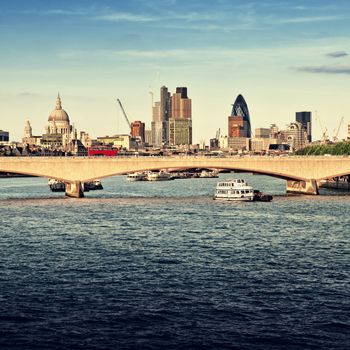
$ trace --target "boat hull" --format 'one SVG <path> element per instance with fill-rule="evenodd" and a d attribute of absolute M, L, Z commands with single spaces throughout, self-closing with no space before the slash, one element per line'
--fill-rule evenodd
<path fill-rule="evenodd" d="M 231 201 L 247 202 L 251 202 L 253 201 L 253 197 L 222 197 L 214 196 L 214 200 Z"/>

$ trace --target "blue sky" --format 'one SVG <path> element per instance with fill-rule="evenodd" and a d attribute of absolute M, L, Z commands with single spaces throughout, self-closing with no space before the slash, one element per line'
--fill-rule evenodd
<path fill-rule="evenodd" d="M 281 127 L 293 120 L 295 111 L 306 110 L 316 111 L 332 136 L 342 115 L 346 118 L 339 135 L 345 137 L 347 124 L 350 118 L 349 88 L 350 70 L 350 2 L 346 0 L 322 1 L 264 1 L 246 2 L 231 0 L 205 1 L 183 0 L 76 1 L 0 0 L 0 129 L 9 130 L 14 140 L 22 137 L 25 120 L 30 119 L 35 134 L 42 134 L 49 114 L 54 107 L 57 90 L 61 93 L 63 106 L 78 129 L 88 131 L 93 137 L 129 131 L 115 101 L 119 97 L 132 120 L 140 119 L 150 126 L 151 116 L 151 99 L 149 91 L 153 90 L 157 100 L 160 85 L 167 85 L 172 92 L 178 86 L 188 86 L 189 97 L 193 100 L 194 141 L 209 140 L 220 126 L 223 134 L 227 134 L 227 120 L 233 101 L 239 93 L 243 94 L 249 106 L 253 128 L 266 127 L 275 122 Z M 314 121 L 314 134 L 319 137 L 321 132 L 318 124 Z"/>

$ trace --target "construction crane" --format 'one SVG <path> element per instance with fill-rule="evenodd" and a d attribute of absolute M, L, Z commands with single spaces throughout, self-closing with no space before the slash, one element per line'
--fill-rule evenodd
<path fill-rule="evenodd" d="M 122 104 L 120 100 L 118 98 L 117 101 L 118 102 L 124 116 L 127 123 L 129 127 L 130 132 L 131 134 L 131 124 L 124 109 Z"/>
<path fill-rule="evenodd" d="M 328 134 L 328 129 L 323 127 L 321 120 L 318 115 L 316 110 L 315 113 L 315 118 L 318 122 L 319 125 L 322 132 L 322 136 L 321 141 L 322 143 L 326 143 L 329 139 Z"/>
<path fill-rule="evenodd" d="M 333 137 L 334 142 L 337 142 L 338 141 L 338 137 L 339 131 L 344 119 L 344 116 L 342 116 L 339 123 L 337 130 Z"/>

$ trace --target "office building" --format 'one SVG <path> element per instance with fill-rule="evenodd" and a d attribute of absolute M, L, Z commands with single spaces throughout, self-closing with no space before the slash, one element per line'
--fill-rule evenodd
<path fill-rule="evenodd" d="M 312 116 L 311 112 L 305 111 L 301 111 L 303 112 L 296 112 L 296 122 L 300 123 L 305 131 L 307 132 L 307 138 L 308 142 L 311 142 L 312 140 L 312 134 L 311 125 L 312 127 L 311 118 Z"/>
<path fill-rule="evenodd" d="M 135 121 L 131 123 L 131 137 L 139 139 L 143 144 L 145 141 L 145 123 L 144 123 L 140 121 Z"/>
<path fill-rule="evenodd" d="M 309 135 L 302 124 L 303 123 L 295 122 L 294 123 L 290 123 L 290 124 L 287 129 L 287 130 L 281 132 L 283 136 L 284 140 L 290 147 L 293 151 L 299 150 L 300 149 L 304 147 L 309 143 L 308 138 Z"/>
<path fill-rule="evenodd" d="M 154 103 L 152 110 L 152 121 L 151 125 L 152 133 L 152 144 L 157 147 L 160 147 L 169 143 L 169 119 L 171 112 L 171 99 L 170 94 L 166 86 L 162 86 L 160 89 L 160 101 Z"/>
<path fill-rule="evenodd" d="M 250 138 L 246 137 L 228 137 L 228 146 L 230 150 L 237 151 L 249 151 L 250 149 Z"/>
<path fill-rule="evenodd" d="M 2 130 L 0 130 L 0 142 L 8 142 L 9 140 L 9 132 Z"/>
<path fill-rule="evenodd" d="M 242 95 L 238 95 L 233 105 L 231 116 L 228 117 L 228 133 L 229 137 L 246 137 L 251 138 L 251 128 L 250 117 L 248 108 L 247 104 Z"/>
<path fill-rule="evenodd" d="M 151 145 L 152 143 L 152 130 L 150 129 L 146 129 L 145 132 L 145 141 L 144 141 L 146 145 Z"/>
<path fill-rule="evenodd" d="M 169 144 L 173 146 L 178 145 L 192 145 L 192 100 L 188 98 L 187 91 L 187 87 L 177 87 L 175 93 L 171 97 L 171 112 L 169 120 Z"/>
<path fill-rule="evenodd" d="M 192 143 L 192 121 L 191 119 L 179 118 L 178 119 L 174 118 L 170 118 L 169 123 L 170 145 L 174 146 L 177 145 L 191 145 Z"/>
<path fill-rule="evenodd" d="M 269 138 L 270 136 L 270 129 L 268 128 L 256 128 L 255 131 L 255 138 Z"/>
<path fill-rule="evenodd" d="M 131 139 L 130 135 L 124 134 L 119 134 L 117 135 L 109 136 L 97 137 L 97 139 L 98 143 L 102 144 L 105 146 L 114 147 L 129 150 L 131 146 Z"/>

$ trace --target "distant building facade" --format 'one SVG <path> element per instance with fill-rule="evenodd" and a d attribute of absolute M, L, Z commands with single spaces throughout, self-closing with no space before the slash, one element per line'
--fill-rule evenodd
<path fill-rule="evenodd" d="M 124 134 L 120 134 L 116 135 L 110 136 L 97 137 L 97 141 L 102 144 L 106 146 L 114 146 L 112 147 L 127 149 L 127 150 L 131 148 L 131 139 L 130 135 Z"/>
<path fill-rule="evenodd" d="M 152 121 L 151 125 L 152 133 L 152 144 L 157 147 L 160 147 L 165 144 L 169 144 L 169 119 L 171 112 L 171 99 L 170 94 L 166 86 L 162 86 L 160 89 L 160 101 L 154 103 L 154 105 L 152 108 Z"/>
<path fill-rule="evenodd" d="M 144 141 L 146 145 L 152 145 L 152 130 L 150 129 L 146 129 L 145 132 L 145 141 Z"/>
<path fill-rule="evenodd" d="M 180 145 L 192 145 L 192 100 L 188 98 L 187 91 L 187 87 L 177 87 L 176 92 L 172 95 L 171 100 L 171 112 L 169 120 L 169 144 L 173 146 Z"/>
<path fill-rule="evenodd" d="M 237 151 L 241 150 L 248 151 L 250 150 L 250 138 L 246 137 L 229 137 L 228 140 L 228 147 L 230 150 Z"/>
<path fill-rule="evenodd" d="M 255 131 L 255 138 L 269 138 L 270 136 L 270 128 L 256 128 Z"/>
<path fill-rule="evenodd" d="M 135 121 L 131 123 L 131 137 L 139 139 L 143 144 L 145 141 L 145 123 L 144 123 L 140 121 Z"/>
<path fill-rule="evenodd" d="M 290 146 L 290 150 L 291 149 L 294 151 L 298 150 L 304 147 L 309 143 L 308 138 L 308 134 L 304 127 L 302 124 L 303 123 L 295 122 L 294 123 L 290 123 L 290 124 L 286 130 L 282 132 L 284 136 L 284 141 Z"/>
<path fill-rule="evenodd" d="M 22 139 L 23 144 L 40 146 L 39 145 L 41 144 L 41 140 L 42 136 L 34 136 L 32 133 L 32 128 L 30 123 L 28 119 L 25 124 L 24 132 L 24 136 Z"/>
<path fill-rule="evenodd" d="M 2 130 L 0 130 L 0 142 L 8 142 L 9 140 L 9 132 Z"/>
<path fill-rule="evenodd" d="M 312 142 L 312 124 L 311 120 L 312 116 L 311 112 L 307 111 L 303 111 L 301 112 L 296 112 L 296 122 L 300 123 L 307 134 L 307 138 L 308 142 Z"/>
<path fill-rule="evenodd" d="M 191 145 L 192 143 L 192 120 L 190 119 L 182 119 L 170 118 L 169 123 L 170 145 L 174 146 L 185 145 Z"/>

